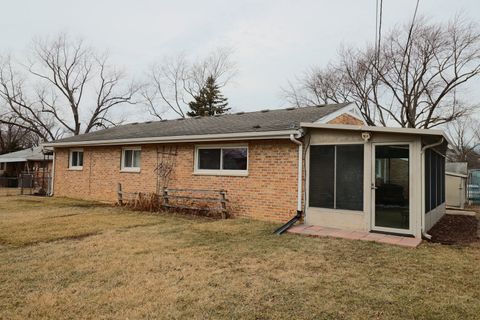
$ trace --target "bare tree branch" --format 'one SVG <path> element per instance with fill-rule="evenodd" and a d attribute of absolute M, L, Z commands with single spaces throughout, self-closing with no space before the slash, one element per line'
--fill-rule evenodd
<path fill-rule="evenodd" d="M 236 73 L 236 67 L 231 60 L 232 50 L 220 48 L 214 51 L 205 58 L 194 62 L 190 62 L 185 55 L 181 54 L 173 58 L 166 58 L 159 64 L 153 65 L 148 73 L 148 85 L 142 91 L 144 102 L 153 116 L 162 119 L 170 113 L 183 118 L 187 117 L 188 102 L 194 98 L 204 86 L 208 77 L 212 76 L 221 88 L 228 84 Z"/>
<path fill-rule="evenodd" d="M 5 58 L 0 68 L 0 98 L 3 103 L 3 108 L 6 114 L 16 116 L 20 121 L 15 125 L 29 130 L 45 141 L 57 139 L 64 134 L 73 135 L 90 132 L 96 128 L 104 128 L 120 123 L 110 112 L 121 105 L 136 104 L 135 97 L 141 86 L 132 82 L 128 83 L 125 74 L 108 64 L 108 54 L 100 55 L 81 40 L 72 40 L 64 33 L 53 39 L 36 39 L 33 43 L 33 56 L 31 62 L 22 66 L 28 71 L 29 77 L 19 74 L 20 66 L 14 66 L 10 58 Z M 12 124 L 11 120 L 2 120 L 6 123 Z"/>
<path fill-rule="evenodd" d="M 370 46 L 363 50 L 349 49 L 341 50 L 339 61 L 302 78 L 295 90 L 288 90 L 291 96 L 295 98 L 297 104 L 304 105 L 323 103 L 335 103 L 345 101 L 356 101 L 367 123 L 371 125 L 387 125 L 396 124 L 402 127 L 431 128 L 444 124 L 464 116 L 470 110 L 464 105 L 453 104 L 454 93 L 472 79 L 480 75 L 480 31 L 477 25 L 458 16 L 447 24 L 431 23 L 424 18 L 414 19 L 411 24 L 395 28 L 385 35 L 377 52 Z"/>

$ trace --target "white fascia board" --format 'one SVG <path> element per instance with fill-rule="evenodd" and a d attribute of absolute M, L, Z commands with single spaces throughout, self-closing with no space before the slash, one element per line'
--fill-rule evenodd
<path fill-rule="evenodd" d="M 272 139 L 289 139 L 291 134 L 300 134 L 301 130 L 285 130 L 281 131 L 249 132 L 218 134 L 193 135 L 158 137 L 135 138 L 127 139 L 99 140 L 67 142 L 62 142 L 54 143 L 56 142 L 45 143 L 41 146 L 46 147 L 62 147 L 85 146 L 98 146 L 121 145 L 146 144 L 167 143 L 205 142 L 247 140 Z"/>
<path fill-rule="evenodd" d="M 448 144 L 453 145 L 453 144 L 447 135 L 442 130 L 432 129 L 403 128 L 387 127 L 365 126 L 353 125 L 331 124 L 309 123 L 302 122 L 300 125 L 301 128 L 313 128 L 335 130 L 347 130 L 351 131 L 374 132 L 390 133 L 399 134 L 409 134 L 413 135 L 434 136 L 442 137 Z"/>
<path fill-rule="evenodd" d="M 427 135 L 444 136 L 444 132 L 442 130 L 430 129 L 403 128 L 387 127 L 366 126 L 362 125 L 353 125 L 333 124 L 313 123 L 303 122 L 299 125 L 303 128 L 316 128 L 323 129 L 344 130 L 357 131 L 380 132 L 391 133 L 408 134 Z"/>

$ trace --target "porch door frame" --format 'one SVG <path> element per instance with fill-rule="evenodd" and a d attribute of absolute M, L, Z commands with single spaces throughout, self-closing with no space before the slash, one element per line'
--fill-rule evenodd
<path fill-rule="evenodd" d="M 413 207 L 412 198 L 412 175 L 413 171 L 412 158 L 413 148 L 414 142 L 376 142 L 372 143 L 371 178 L 371 213 L 370 230 L 375 231 L 389 233 L 399 234 L 414 235 L 413 228 L 413 224 L 412 205 Z M 409 149 L 409 217 L 409 228 L 405 229 L 393 228 L 376 226 L 375 224 L 376 194 L 376 146 L 397 146 L 399 145 L 408 145 Z"/>

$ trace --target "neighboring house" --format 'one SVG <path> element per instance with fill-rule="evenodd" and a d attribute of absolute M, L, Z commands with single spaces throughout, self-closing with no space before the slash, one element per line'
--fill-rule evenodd
<path fill-rule="evenodd" d="M 18 177 L 22 173 L 26 173 L 39 174 L 44 172 L 50 172 L 52 168 L 53 154 L 51 151 L 46 151 L 41 147 L 34 147 L 18 151 L 0 155 L 0 176 L 11 177 Z"/>
<path fill-rule="evenodd" d="M 159 192 L 157 170 L 165 154 L 173 157 L 173 170 L 168 182 L 169 188 L 225 189 L 228 193 L 228 208 L 233 215 L 285 222 L 300 210 L 304 211 L 304 223 L 351 230 L 372 231 L 411 235 L 419 238 L 436 223 L 445 212 L 445 163 L 444 158 L 447 142 L 442 132 L 437 130 L 373 127 L 365 125 L 354 104 L 340 104 L 313 107 L 258 111 L 206 117 L 130 124 L 55 141 L 45 145 L 54 148 L 54 194 L 60 196 L 115 201 L 117 183 L 121 183 L 124 191 Z"/>
<path fill-rule="evenodd" d="M 446 176 L 445 180 L 446 186 L 446 205 L 451 207 L 455 207 L 463 209 L 468 200 L 467 194 L 468 162 L 446 162 Z"/>

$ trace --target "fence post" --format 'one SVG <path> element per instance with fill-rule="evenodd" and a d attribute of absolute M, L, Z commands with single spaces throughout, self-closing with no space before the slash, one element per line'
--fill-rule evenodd
<path fill-rule="evenodd" d="M 24 187 L 23 174 L 20 174 L 19 177 L 19 181 L 21 188 L 21 195 L 25 194 L 24 193 Z"/>
<path fill-rule="evenodd" d="M 121 207 L 123 204 L 123 196 L 121 183 L 118 183 L 117 188 L 118 203 Z"/>
<path fill-rule="evenodd" d="M 224 190 L 220 191 L 221 198 L 222 214 L 221 212 L 222 218 L 222 219 L 226 219 L 227 217 L 226 199 L 226 192 L 227 191 Z"/>

